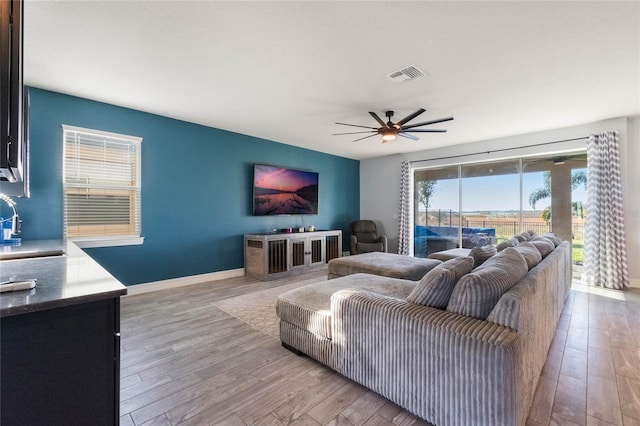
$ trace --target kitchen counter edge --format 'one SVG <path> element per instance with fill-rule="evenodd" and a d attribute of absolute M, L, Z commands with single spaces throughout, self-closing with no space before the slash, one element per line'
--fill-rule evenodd
<path fill-rule="evenodd" d="M 26 279 L 37 278 L 37 284 L 35 289 L 0 293 L 0 318 L 74 305 L 95 301 L 119 297 L 127 294 L 127 288 L 74 243 L 69 240 L 56 241 L 64 251 L 66 255 L 40 258 L 17 259 L 0 261 L 0 278 L 4 281 L 8 279 Z M 52 246 L 52 240 L 42 240 L 41 245 L 47 247 Z M 38 246 L 39 241 L 30 241 L 29 244 Z"/>

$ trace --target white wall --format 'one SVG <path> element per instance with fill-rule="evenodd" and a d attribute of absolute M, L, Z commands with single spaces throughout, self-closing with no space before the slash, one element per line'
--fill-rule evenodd
<path fill-rule="evenodd" d="M 584 137 L 590 134 L 617 129 L 620 133 L 626 237 L 629 269 L 632 285 L 640 287 L 640 117 L 624 117 L 601 121 L 573 127 L 476 142 L 448 147 L 364 160 L 360 163 L 360 206 L 361 218 L 375 220 L 380 231 L 389 237 L 389 252 L 397 252 L 398 238 L 398 217 L 400 174 L 400 163 L 405 160 L 415 161 L 414 166 L 432 166 L 493 160 L 545 153 L 550 154 L 573 151 L 586 147 L 586 140 L 573 141 L 538 147 L 526 147 L 532 145 L 562 140 Z M 519 149 L 500 152 L 496 150 L 515 147 Z M 438 157 L 462 156 L 454 159 L 438 159 Z M 423 162 L 416 161 L 430 159 Z"/>
<path fill-rule="evenodd" d="M 626 139 L 621 145 L 621 150 L 623 182 L 623 189 L 625 220 L 625 231 L 629 273 L 632 287 L 640 287 L 640 116 L 629 117 Z"/>

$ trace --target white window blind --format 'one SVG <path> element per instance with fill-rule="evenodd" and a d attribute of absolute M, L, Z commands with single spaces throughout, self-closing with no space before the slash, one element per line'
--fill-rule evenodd
<path fill-rule="evenodd" d="M 106 237 L 139 237 L 141 229 L 140 216 L 141 185 L 140 178 L 140 149 L 142 138 L 67 126 L 63 126 L 64 152 L 63 176 L 65 233 L 68 238 L 89 237 L 99 238 Z"/>

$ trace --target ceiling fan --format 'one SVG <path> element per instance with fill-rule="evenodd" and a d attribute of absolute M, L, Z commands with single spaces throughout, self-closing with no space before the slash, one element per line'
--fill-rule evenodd
<path fill-rule="evenodd" d="M 409 133 L 443 133 L 447 130 L 431 129 L 415 129 L 419 127 L 447 121 L 453 120 L 453 116 L 409 125 L 407 123 L 426 111 L 422 108 L 407 116 L 396 123 L 392 123 L 391 119 L 394 115 L 394 111 L 386 111 L 385 115 L 389 121 L 386 123 L 374 112 L 368 112 L 382 127 L 371 127 L 337 122 L 335 124 L 369 129 L 368 131 L 337 133 L 333 135 L 361 134 L 366 133 L 372 133 L 371 135 L 362 137 L 353 141 L 354 142 L 374 136 L 377 134 L 382 135 L 382 142 L 385 143 L 394 140 L 399 136 L 413 140 L 418 140 L 419 138 Z"/>

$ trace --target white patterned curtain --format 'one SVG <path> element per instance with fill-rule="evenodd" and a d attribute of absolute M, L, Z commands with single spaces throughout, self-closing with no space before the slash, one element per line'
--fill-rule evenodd
<path fill-rule="evenodd" d="M 401 165 L 400 203 L 399 210 L 399 235 L 398 254 L 405 255 L 409 255 L 410 247 L 410 199 L 411 195 L 410 190 L 410 161 L 403 161 Z"/>
<path fill-rule="evenodd" d="M 591 135 L 587 144 L 587 188 L 586 229 L 584 247 L 584 267 L 583 282 L 589 285 L 598 286 L 614 289 L 627 289 L 629 285 L 624 230 L 618 134 L 617 130 L 595 135 Z"/>

